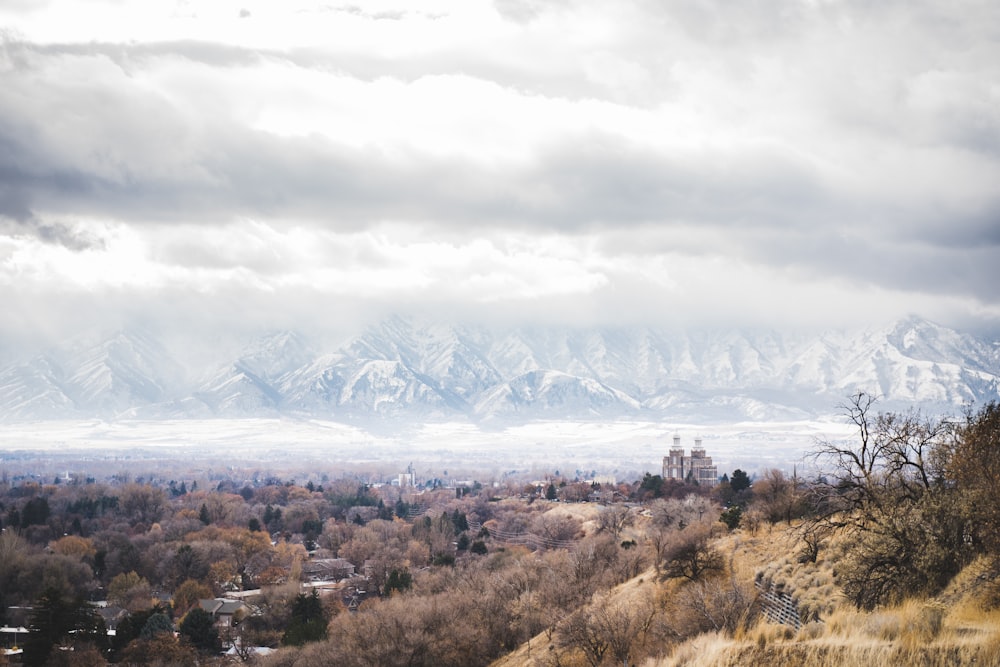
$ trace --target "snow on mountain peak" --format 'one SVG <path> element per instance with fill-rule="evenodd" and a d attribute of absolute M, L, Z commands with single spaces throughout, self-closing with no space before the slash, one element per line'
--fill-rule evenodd
<path fill-rule="evenodd" d="M 336 419 L 395 416 L 414 419 L 465 418 L 484 420 L 551 418 L 612 419 L 622 417 L 733 419 L 830 413 L 852 392 L 867 391 L 880 395 L 887 409 L 917 405 L 943 410 L 999 398 L 1000 358 L 998 342 L 968 335 L 913 317 L 866 331 L 825 332 L 816 336 L 786 335 L 773 331 L 716 330 L 680 331 L 637 327 L 593 329 L 527 327 L 509 330 L 453 326 L 396 317 L 370 328 L 333 350 L 316 350 L 297 332 L 276 332 L 257 339 L 233 359 L 220 359 L 214 370 L 198 384 L 184 383 L 180 365 L 150 333 L 122 331 L 95 344 L 73 344 L 0 369 L 0 418 L 14 419 L 135 414 L 243 416 L 286 413 Z"/>

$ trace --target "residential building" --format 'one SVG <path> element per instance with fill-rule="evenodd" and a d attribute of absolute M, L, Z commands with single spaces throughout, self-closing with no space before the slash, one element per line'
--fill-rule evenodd
<path fill-rule="evenodd" d="M 323 558 L 309 560 L 302 564 L 302 574 L 305 579 L 312 582 L 323 581 L 336 581 L 354 576 L 355 574 L 355 566 L 348 561 L 342 558 Z"/>
<path fill-rule="evenodd" d="M 213 620 L 218 627 L 230 627 L 234 625 L 234 619 L 237 620 L 242 615 L 246 613 L 247 606 L 243 601 L 224 598 L 217 598 L 213 599 L 203 599 L 198 601 L 201 608 L 212 615 Z"/>

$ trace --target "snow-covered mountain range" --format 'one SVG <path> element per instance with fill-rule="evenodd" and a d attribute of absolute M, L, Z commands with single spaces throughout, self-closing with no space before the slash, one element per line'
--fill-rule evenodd
<path fill-rule="evenodd" d="M 192 368 L 153 334 L 125 330 L 94 345 L 67 344 L 0 368 L 0 419 L 11 421 L 91 417 L 158 419 L 287 415 L 349 421 L 423 421 L 465 419 L 498 424 L 536 419 L 602 419 L 635 418 L 708 421 L 802 419 L 836 413 L 849 395 L 860 390 L 881 396 L 883 409 L 919 408 L 929 412 L 958 412 L 962 405 L 1000 399 L 1000 341 L 961 333 L 913 316 L 880 328 L 808 336 L 729 329 L 671 331 L 646 328 L 593 329 L 523 328 L 505 330 L 445 325 L 393 317 L 330 349 L 319 349 L 303 335 L 288 331 L 257 338 L 233 359 L 222 359 L 207 371 Z"/>

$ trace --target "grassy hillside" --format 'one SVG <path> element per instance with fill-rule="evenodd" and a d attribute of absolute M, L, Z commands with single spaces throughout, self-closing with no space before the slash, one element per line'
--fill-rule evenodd
<path fill-rule="evenodd" d="M 831 604 L 832 612 L 798 630 L 762 619 L 757 625 L 734 636 L 712 633 L 701 635 L 676 646 L 667 658 L 646 662 L 646 667 L 722 667 L 742 665 L 773 664 L 813 667 L 848 665 L 870 666 L 921 665 L 929 667 L 961 665 L 1000 665 L 1000 609 L 996 605 L 996 572 L 984 558 L 965 568 L 942 594 L 930 599 L 910 599 L 900 604 L 870 612 L 857 611 L 842 599 Z M 803 598 L 815 597 L 805 589 Z"/>
<path fill-rule="evenodd" d="M 789 591 L 805 620 L 800 628 L 770 622 L 763 614 L 732 632 L 713 630 L 684 637 L 683 625 L 692 621 L 688 616 L 694 583 L 677 581 L 659 582 L 653 569 L 615 588 L 604 603 L 634 606 L 649 598 L 655 600 L 661 626 L 646 636 L 640 659 L 630 663 L 644 667 L 733 667 L 749 665 L 787 665 L 809 667 L 852 665 L 874 666 L 921 665 L 931 667 L 961 665 L 1000 665 L 1000 589 L 994 564 L 982 557 L 965 568 L 938 597 L 907 600 L 901 604 L 869 612 L 859 611 L 844 598 L 835 582 L 836 562 L 843 550 L 835 538 L 816 563 L 799 564 L 797 556 L 798 534 L 796 525 L 778 524 L 752 534 L 739 530 L 717 537 L 712 545 L 727 557 L 727 571 L 716 578 L 727 587 L 735 581 L 749 589 L 755 581 Z M 579 647 L 559 645 L 550 634 L 542 633 L 496 663 L 494 667 L 581 667 L 594 664 Z M 605 657 L 601 664 L 621 664 Z"/>

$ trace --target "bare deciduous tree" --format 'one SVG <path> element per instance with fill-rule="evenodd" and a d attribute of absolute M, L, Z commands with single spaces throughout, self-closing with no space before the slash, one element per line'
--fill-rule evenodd
<path fill-rule="evenodd" d="M 668 578 L 684 578 L 690 581 L 697 581 L 708 574 L 722 571 L 724 567 L 724 560 L 721 554 L 709 544 L 711 533 L 711 526 L 705 523 L 696 523 L 674 534 L 665 548 L 661 573 Z"/>
<path fill-rule="evenodd" d="M 166 499 L 166 495 L 162 489 L 140 484 L 128 484 L 123 488 L 119 497 L 119 508 L 124 516 L 137 523 L 148 524 L 159 521 L 163 514 Z"/>
<path fill-rule="evenodd" d="M 650 509 L 654 523 L 665 528 L 683 529 L 685 527 L 704 520 L 717 517 L 720 509 L 710 500 L 700 495 L 690 494 L 683 499 L 669 498 L 656 500 L 651 505 Z"/>
<path fill-rule="evenodd" d="M 612 504 L 602 509 L 599 513 L 597 523 L 599 531 L 611 533 L 618 540 L 623 530 L 632 523 L 633 517 L 629 507 L 623 504 Z"/>
<path fill-rule="evenodd" d="M 734 575 L 688 584 L 678 594 L 677 605 L 683 613 L 676 616 L 674 620 L 686 626 L 685 633 L 696 631 L 707 631 L 724 632 L 731 635 L 741 628 L 749 627 L 756 620 L 758 612 L 758 597 L 752 585 L 739 581 Z"/>
<path fill-rule="evenodd" d="M 635 654 L 639 653 L 656 614 L 656 609 L 647 588 L 637 593 L 639 599 L 626 599 L 608 594 L 599 596 L 588 606 L 571 614 L 558 629 L 559 643 L 564 647 L 574 647 L 582 651 L 589 665 L 599 667 L 607 657 L 614 658 L 617 663 L 627 667 Z"/>
<path fill-rule="evenodd" d="M 820 481 L 812 486 L 812 504 L 814 516 L 802 534 L 819 538 L 824 530 L 843 529 L 853 534 L 855 542 L 838 574 L 846 594 L 857 606 L 869 609 L 912 593 L 938 591 L 961 566 L 967 550 L 964 545 L 965 525 L 958 507 L 959 490 L 946 476 L 939 453 L 946 450 L 954 428 L 945 420 L 924 418 L 919 412 L 873 414 L 875 398 L 862 392 L 853 396 L 844 411 L 858 430 L 856 442 L 821 442 L 814 453 L 821 466 L 832 470 L 832 479 Z M 820 548 L 817 541 L 811 548 Z"/>

